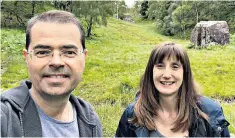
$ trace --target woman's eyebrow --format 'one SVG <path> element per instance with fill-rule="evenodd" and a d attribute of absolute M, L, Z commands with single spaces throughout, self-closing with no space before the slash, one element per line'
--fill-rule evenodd
<path fill-rule="evenodd" d="M 173 62 L 171 63 L 173 64 L 182 65 L 180 61 L 175 61 Z"/>

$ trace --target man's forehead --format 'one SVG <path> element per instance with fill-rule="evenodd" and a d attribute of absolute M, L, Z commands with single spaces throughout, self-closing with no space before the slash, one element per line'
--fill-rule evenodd
<path fill-rule="evenodd" d="M 31 30 L 31 34 L 36 33 L 34 32 L 39 33 L 50 33 L 59 32 L 75 34 L 80 36 L 81 34 L 80 30 L 76 24 L 72 23 L 64 23 L 48 22 L 44 22 L 38 21 L 40 22 L 36 22 L 32 27 Z"/>
<path fill-rule="evenodd" d="M 78 26 L 76 24 L 72 23 L 63 23 L 51 22 L 47 22 L 39 21 L 37 22 L 33 25 L 31 29 L 31 34 L 32 32 L 33 31 L 37 30 L 39 31 L 43 31 L 41 32 L 48 30 L 46 29 L 53 30 L 64 31 L 73 30 L 79 33 L 80 36 L 80 30 Z"/>
<path fill-rule="evenodd" d="M 79 48 L 82 48 L 80 31 L 76 25 L 72 23 L 61 24 L 59 23 L 42 22 L 38 22 L 32 27 L 31 32 L 31 46 L 34 47 L 37 45 L 47 45 L 53 47 L 56 45 L 58 47 L 64 46 L 65 45 L 74 45 Z"/>

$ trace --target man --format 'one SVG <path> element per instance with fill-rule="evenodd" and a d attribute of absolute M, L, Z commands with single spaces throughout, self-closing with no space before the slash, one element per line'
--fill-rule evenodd
<path fill-rule="evenodd" d="M 66 137 L 102 137 L 102 130 L 100 120 L 89 104 L 80 98 L 76 98 L 71 94 L 81 80 L 85 65 L 85 58 L 87 54 L 84 35 L 82 27 L 77 18 L 71 13 L 63 11 L 48 11 L 29 20 L 26 32 L 26 47 L 23 51 L 26 61 L 31 81 L 23 81 L 20 86 L 3 93 L 1 96 L 1 136 L 4 137 Z"/>

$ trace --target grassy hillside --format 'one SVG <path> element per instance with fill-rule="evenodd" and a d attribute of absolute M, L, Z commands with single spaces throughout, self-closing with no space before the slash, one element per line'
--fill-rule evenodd
<path fill-rule="evenodd" d="M 172 41 L 184 45 L 185 47 L 189 46 L 190 42 L 186 40 L 175 39 L 156 34 L 154 28 L 154 24 L 150 23 L 135 24 L 121 21 L 114 19 L 110 19 L 107 27 L 101 26 L 95 29 L 93 39 L 86 40 L 86 45 L 88 49 L 88 55 L 86 61 L 86 68 L 83 76 L 83 80 L 76 89 L 74 93 L 90 102 L 94 107 L 101 119 L 103 126 L 104 136 L 114 136 L 120 117 L 123 111 L 129 103 L 133 102 L 135 94 L 138 89 L 139 80 L 145 69 L 150 52 L 154 48 L 157 43 L 165 41 Z M 204 95 L 215 98 L 218 100 L 230 99 L 235 96 L 234 82 L 235 74 L 235 38 L 233 37 L 231 41 L 231 44 L 223 47 L 211 47 L 205 50 L 187 49 L 191 62 L 193 73 L 196 79 L 201 86 Z M 27 69 L 21 52 L 24 46 L 24 42 L 25 38 L 23 32 L 18 30 L 8 30 L 2 29 L 2 49 L 1 64 L 8 69 L 3 69 L 1 89 L 4 90 L 17 86 L 21 80 L 27 78 Z M 230 122 L 230 131 L 235 133 L 235 120 L 235 104 L 223 104 L 224 110 L 226 117 Z"/>

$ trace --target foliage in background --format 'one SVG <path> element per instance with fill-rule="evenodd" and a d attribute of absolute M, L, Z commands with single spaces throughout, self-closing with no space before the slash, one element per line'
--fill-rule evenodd
<path fill-rule="evenodd" d="M 125 14 L 126 14 L 128 9 L 127 6 L 126 6 L 124 1 L 115 1 L 115 7 L 116 5 L 115 9 L 116 8 L 115 12 L 115 16 L 118 20 L 119 19 L 123 20 L 125 18 Z"/>
<path fill-rule="evenodd" d="M 23 79 L 27 78 L 27 70 L 25 62 L 23 56 L 23 50 L 25 46 L 25 36 L 24 31 L 15 29 L 1 29 L 1 91 L 11 88 L 15 86 L 19 85 L 19 79 Z"/>
<path fill-rule="evenodd" d="M 114 9 L 114 1 L 74 1 L 73 4 L 73 12 L 77 17 L 83 21 L 82 23 L 85 28 L 87 36 L 88 37 L 90 37 L 92 34 L 92 28 L 94 24 L 105 25 L 106 27 L 107 23 L 107 17 L 111 16 L 115 13 L 111 10 Z M 88 10 L 91 9 L 93 10 Z"/>
<path fill-rule="evenodd" d="M 97 24 L 102 25 L 107 25 L 107 17 L 113 16 L 118 14 L 118 19 L 124 19 L 126 14 L 131 15 L 138 21 L 139 19 L 150 20 L 154 20 L 156 23 L 156 31 L 168 36 L 178 35 L 184 38 L 189 38 L 189 33 L 197 23 L 201 21 L 215 20 L 224 20 L 228 22 L 231 33 L 235 32 L 235 5 L 233 1 L 212 1 L 214 2 L 206 1 L 142 1 L 144 2 L 136 1 L 135 5 L 132 9 L 128 9 L 125 4 L 124 0 L 118 1 L 90 1 L 52 0 L 50 1 L 2 1 L 1 6 L 2 13 L 1 16 L 2 20 L 1 21 L 2 26 L 7 27 L 24 27 L 27 20 L 36 14 L 40 13 L 47 10 L 54 9 L 59 9 L 69 11 L 73 13 L 80 18 L 85 29 L 87 37 L 90 37 L 92 34 L 93 25 Z"/>
<path fill-rule="evenodd" d="M 18 28 L 21 27 L 23 28 L 29 19 L 35 15 L 37 13 L 39 13 L 45 10 L 44 8 L 44 4 L 47 2 L 41 1 L 2 1 L 1 4 L 1 22 L 2 26 L 7 27 L 14 27 Z"/>
<path fill-rule="evenodd" d="M 147 19 L 148 17 L 148 7 L 149 9 L 148 3 L 150 2 L 147 1 L 145 1 L 141 3 L 141 5 L 140 14 L 142 19 Z"/>
<path fill-rule="evenodd" d="M 35 15 L 41 13 L 41 12 L 53 9 L 58 9 L 68 11 L 74 13 L 80 19 L 82 23 L 85 28 L 86 36 L 89 37 L 92 35 L 92 31 L 93 25 L 97 24 L 102 25 L 107 25 L 107 17 L 112 16 L 113 16 L 115 7 L 115 1 L 69 1 L 53 0 L 51 1 L 2 1 L 1 8 L 2 12 L 1 17 L 1 22 L 4 27 L 6 27 L 13 28 L 11 27 L 20 28 L 18 27 L 23 28 L 25 27 L 28 20 Z"/>
<path fill-rule="evenodd" d="M 235 5 L 233 1 L 212 1 L 214 2 L 208 1 L 148 1 L 150 2 L 144 1 L 141 5 L 140 10 L 140 14 L 144 13 L 141 11 L 143 11 L 148 14 L 143 17 L 148 17 L 148 20 L 152 20 L 156 21 L 156 27 L 158 31 L 159 32 L 165 35 L 170 36 L 178 34 L 180 34 L 182 38 L 190 38 L 186 31 L 191 31 L 198 22 L 203 21 L 207 21 L 211 20 L 215 21 L 219 21 L 223 20 L 228 22 L 231 34 L 235 32 Z M 146 6 L 142 7 L 143 3 Z M 142 19 L 142 16 L 138 17 Z M 146 9 L 145 7 L 150 7 Z M 137 5 L 135 8 L 138 7 Z"/>

